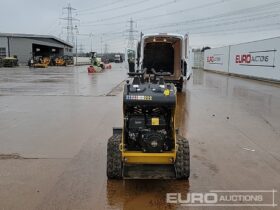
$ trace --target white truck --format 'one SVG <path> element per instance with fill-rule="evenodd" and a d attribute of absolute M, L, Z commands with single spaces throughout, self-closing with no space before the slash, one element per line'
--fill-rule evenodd
<path fill-rule="evenodd" d="M 138 43 L 137 56 L 137 69 L 146 69 L 146 74 L 150 76 L 157 72 L 165 72 L 167 76 L 164 76 L 165 81 L 174 83 L 176 86 L 178 91 L 181 92 L 183 87 L 184 78 L 189 79 L 191 75 L 191 68 L 188 68 L 189 60 L 189 39 L 188 35 L 173 34 L 165 33 L 159 33 L 155 34 L 149 34 L 141 36 L 140 42 Z"/>
<path fill-rule="evenodd" d="M 114 62 L 117 63 L 121 63 L 122 61 L 121 55 L 117 54 L 114 56 Z"/>

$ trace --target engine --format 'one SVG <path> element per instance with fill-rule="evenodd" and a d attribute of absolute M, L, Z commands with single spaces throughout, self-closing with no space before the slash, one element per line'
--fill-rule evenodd
<path fill-rule="evenodd" d="M 155 76 L 152 81 L 147 82 L 142 73 L 135 73 L 134 79 L 131 85 L 128 80 L 126 85 L 125 85 L 123 94 L 124 118 L 123 142 L 124 150 L 131 151 L 141 151 L 147 153 L 159 153 L 167 151 L 170 151 L 175 148 L 174 131 L 174 116 L 176 104 L 176 89 L 174 85 L 169 83 L 165 84 L 164 80 L 162 75 L 158 81 Z"/>
<path fill-rule="evenodd" d="M 128 116 L 127 121 L 127 125 L 128 145 L 129 149 L 140 150 L 144 152 L 157 153 L 170 150 L 171 148 L 171 138 L 169 130 L 168 116 L 167 114 L 163 115 L 155 115 L 157 116 L 147 114 L 145 113 L 141 115 L 136 115 Z"/>

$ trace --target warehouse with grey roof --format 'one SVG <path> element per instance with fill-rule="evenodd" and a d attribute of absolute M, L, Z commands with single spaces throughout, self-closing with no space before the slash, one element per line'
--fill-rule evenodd
<path fill-rule="evenodd" d="M 0 57 L 8 57 L 17 56 L 19 63 L 23 65 L 27 65 L 29 59 L 35 56 L 44 56 L 48 57 L 51 56 L 60 56 L 67 55 L 72 56 L 73 52 L 73 47 L 71 44 L 64 41 L 54 36 L 48 35 L 42 35 L 24 34 L 4 33 L 0 33 Z"/>

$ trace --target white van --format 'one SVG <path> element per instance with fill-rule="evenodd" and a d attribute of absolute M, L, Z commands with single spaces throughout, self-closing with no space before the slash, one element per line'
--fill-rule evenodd
<path fill-rule="evenodd" d="M 165 72 L 170 75 L 163 77 L 167 82 L 171 82 L 175 84 L 179 92 L 182 91 L 184 78 L 185 76 L 188 80 L 191 75 L 191 70 L 188 66 L 189 62 L 189 40 L 188 35 L 173 34 L 165 33 L 159 33 L 155 34 L 151 34 L 143 35 L 138 45 L 137 54 L 137 65 L 138 69 L 146 69 L 146 74 L 153 75 L 153 72 Z"/>

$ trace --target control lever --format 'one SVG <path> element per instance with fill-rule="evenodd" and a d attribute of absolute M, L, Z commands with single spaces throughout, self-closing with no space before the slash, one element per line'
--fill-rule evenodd
<path fill-rule="evenodd" d="M 138 70 L 135 72 L 129 72 L 128 75 L 132 77 L 137 76 L 143 76 L 146 72 L 147 69 L 146 68 L 142 70 L 143 71 Z"/>
<path fill-rule="evenodd" d="M 129 80 L 126 81 L 127 85 L 127 95 L 129 95 L 130 89 L 130 87 Z"/>

